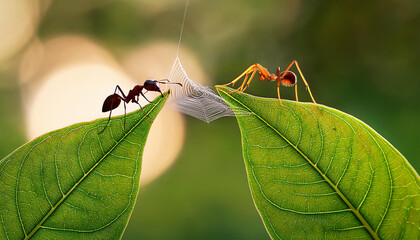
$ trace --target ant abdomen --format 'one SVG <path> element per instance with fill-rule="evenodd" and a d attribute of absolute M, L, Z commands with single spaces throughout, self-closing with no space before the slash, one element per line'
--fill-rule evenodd
<path fill-rule="evenodd" d="M 121 100 L 120 96 L 116 94 L 111 94 L 113 95 L 108 96 L 105 100 L 102 107 L 102 112 L 105 112 L 110 111 L 116 108 L 120 105 L 121 101 Z"/>
<path fill-rule="evenodd" d="M 281 72 L 279 76 L 282 76 L 280 80 L 282 86 L 288 87 L 292 87 L 292 86 L 296 85 L 297 81 L 297 78 L 295 74 L 291 71 L 287 71 L 285 75 L 284 72 Z"/>

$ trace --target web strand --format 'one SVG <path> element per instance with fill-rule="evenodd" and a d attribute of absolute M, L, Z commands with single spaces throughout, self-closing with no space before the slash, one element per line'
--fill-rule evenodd
<path fill-rule="evenodd" d="M 180 33 L 178 44 L 177 50 L 176 57 L 179 57 L 179 51 L 182 38 L 185 22 L 186 17 L 187 13 L 188 6 L 189 4 L 189 0 L 186 0 L 184 14 L 181 28 Z"/>

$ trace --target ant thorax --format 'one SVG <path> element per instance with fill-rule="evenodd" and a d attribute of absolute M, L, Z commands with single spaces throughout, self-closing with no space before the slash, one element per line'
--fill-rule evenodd
<path fill-rule="evenodd" d="M 130 101 L 135 102 L 132 100 L 135 100 L 135 97 L 140 95 L 141 91 L 142 91 L 143 87 L 142 85 L 137 85 L 132 89 L 131 89 L 125 98 L 123 98 L 124 101 L 128 103 Z"/>

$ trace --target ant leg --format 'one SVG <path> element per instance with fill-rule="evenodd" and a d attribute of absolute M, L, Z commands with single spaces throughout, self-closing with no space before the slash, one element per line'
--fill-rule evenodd
<path fill-rule="evenodd" d="M 119 97 L 123 100 L 124 104 L 124 118 L 123 131 L 125 132 L 126 115 L 126 101 L 127 97 L 119 86 L 120 85 L 117 85 L 115 90 L 114 94 L 116 93 L 117 89 L 119 90 L 122 96 L 121 98 L 121 96 Z"/>
<path fill-rule="evenodd" d="M 122 99 L 126 99 L 127 98 L 123 91 L 122 90 L 119 86 L 118 84 L 115 89 L 114 94 L 118 91 L 116 90 L 119 90 L 122 96 L 121 100 Z"/>
<path fill-rule="evenodd" d="M 144 111 L 141 105 L 136 101 L 135 103 L 138 105 L 139 105 L 140 109 L 143 111 Z"/>
<path fill-rule="evenodd" d="M 258 64 L 253 64 L 240 75 L 232 81 L 226 84 L 222 85 L 223 86 L 231 85 L 232 83 L 232 85 L 236 83 L 238 81 L 244 76 L 247 75 L 256 69 L 257 69 L 262 66 Z"/>
<path fill-rule="evenodd" d="M 247 89 L 254 77 L 258 70 L 260 74 L 260 81 L 267 80 L 267 79 L 271 79 L 270 73 L 265 68 L 258 64 L 248 80 L 248 82 L 245 77 L 244 83 L 246 82 L 245 86 L 242 87 L 241 92 L 245 91 Z M 248 76 L 249 75 L 245 76 L 248 77 Z"/>
<path fill-rule="evenodd" d="M 144 113 L 144 110 L 140 103 L 138 102 L 139 98 L 138 94 L 137 97 L 136 95 L 137 99 L 133 99 L 132 102 L 137 104 Z M 152 123 L 153 121 L 146 113 L 146 118 L 147 116 Z M 147 98 L 142 94 L 145 99 L 147 100 Z"/>
<path fill-rule="evenodd" d="M 151 101 L 147 99 L 145 95 L 141 92 L 140 93 L 144 99 L 146 99 L 150 104 L 151 102 Z M 162 96 L 163 96 L 163 95 L 161 92 Z M 137 95 L 137 97 L 138 97 L 138 96 Z"/>
<path fill-rule="evenodd" d="M 137 101 L 136 99 L 135 104 L 136 102 L 144 113 L 144 111 L 142 107 L 138 101 L 138 97 L 137 95 Z M 146 114 L 146 118 L 147 116 L 152 123 L 153 121 L 148 114 Z"/>
<path fill-rule="evenodd" d="M 102 133 L 102 131 L 103 133 L 110 121 L 112 111 L 111 109 L 108 120 L 106 124 L 102 130 L 98 133 L 98 135 Z"/>
<path fill-rule="evenodd" d="M 102 108 L 102 112 L 110 112 L 109 115 L 108 120 L 103 130 L 98 133 L 99 134 L 103 132 L 109 123 L 112 115 L 112 110 L 116 108 L 120 105 L 121 100 L 125 100 L 126 99 L 122 99 L 122 97 L 116 93 L 114 93 L 106 98 L 103 104 Z M 124 102 L 125 104 L 125 101 Z"/>
<path fill-rule="evenodd" d="M 294 61 L 296 66 L 297 70 L 298 69 L 300 76 L 301 74 L 302 80 L 303 80 L 306 87 L 308 91 L 313 102 L 316 104 L 316 101 L 315 101 L 310 89 L 310 88 L 304 76 L 303 75 L 301 70 L 296 60 Z"/>
<path fill-rule="evenodd" d="M 136 96 L 137 99 L 133 99 L 132 102 L 138 104 L 141 110 L 143 111 L 143 109 L 141 105 L 140 105 L 138 101 L 139 101 L 139 96 Z"/>
<path fill-rule="evenodd" d="M 125 133 L 125 129 L 126 117 L 126 104 L 124 100 L 124 121 L 123 130 Z"/>
<path fill-rule="evenodd" d="M 241 93 L 244 91 L 243 88 L 248 79 L 249 74 L 246 74 L 243 82 L 240 87 L 230 92 L 231 93 L 233 93 L 239 91 Z"/>
<path fill-rule="evenodd" d="M 246 74 L 242 84 L 241 85 L 237 90 L 238 91 L 242 93 L 245 89 L 246 83 L 247 83 L 249 79 L 249 75 L 251 72 L 247 74 Z M 253 76 L 256 71 L 256 69 L 254 69 L 252 73 L 254 74 L 252 74 Z M 251 78 L 252 80 L 252 77 Z"/>
<path fill-rule="evenodd" d="M 244 92 L 251 82 L 256 73 L 258 69 L 254 69 L 254 71 L 252 73 L 250 78 L 248 78 L 249 76 L 249 74 L 246 75 L 244 80 L 242 84 L 237 90 L 233 91 L 234 92 L 239 91 L 240 93 Z"/>
<path fill-rule="evenodd" d="M 282 77 L 280 77 L 280 67 L 277 68 L 276 74 L 280 80 L 284 75 L 285 75 L 290 67 L 290 64 L 289 66 L 284 73 Z M 295 84 L 296 82 L 295 87 L 295 92 L 296 102 L 299 102 L 298 98 L 297 83 L 296 81 Z"/>
<path fill-rule="evenodd" d="M 308 84 L 304 76 L 303 75 L 301 70 L 299 66 L 297 61 L 295 59 L 288 67 L 284 72 L 283 77 L 287 72 L 293 65 L 293 63 L 296 67 L 302 79 L 303 80 L 307 90 L 308 90 L 310 96 L 313 102 L 316 104 L 316 101 L 315 101 L 311 92 Z M 297 93 L 297 89 L 296 88 L 295 93 Z M 297 100 L 297 96 L 296 94 L 296 98 Z"/>
<path fill-rule="evenodd" d="M 243 88 L 242 92 L 245 91 L 245 90 L 250 84 L 257 71 L 256 69 L 252 74 L 244 88 Z"/>
<path fill-rule="evenodd" d="M 280 103 L 281 107 L 282 106 L 282 102 L 280 96 L 280 78 L 278 78 L 277 81 L 277 87 L 278 99 Z"/>

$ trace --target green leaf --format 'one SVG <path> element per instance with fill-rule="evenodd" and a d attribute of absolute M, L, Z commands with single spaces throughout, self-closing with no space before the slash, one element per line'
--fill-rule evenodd
<path fill-rule="evenodd" d="M 0 161 L 0 239 L 120 239 L 127 224 L 135 203 L 138 191 L 143 149 L 152 121 L 157 115 L 167 99 L 168 93 L 163 97 L 159 96 L 152 103 L 137 111 L 126 115 L 125 132 L 123 129 L 125 116 L 113 117 L 104 132 L 98 134 L 105 126 L 107 118 L 74 125 L 48 133 L 22 146 Z"/>
<path fill-rule="evenodd" d="M 418 175 L 403 156 L 387 141 L 366 124 L 352 116 L 326 106 L 282 100 L 282 107 L 278 100 L 256 97 L 243 93 L 232 93 L 232 89 L 218 86 L 219 93 L 235 112 L 242 136 L 243 154 L 251 192 L 257 209 L 271 238 L 276 239 L 398 239 L 420 239 L 420 180 Z"/>

